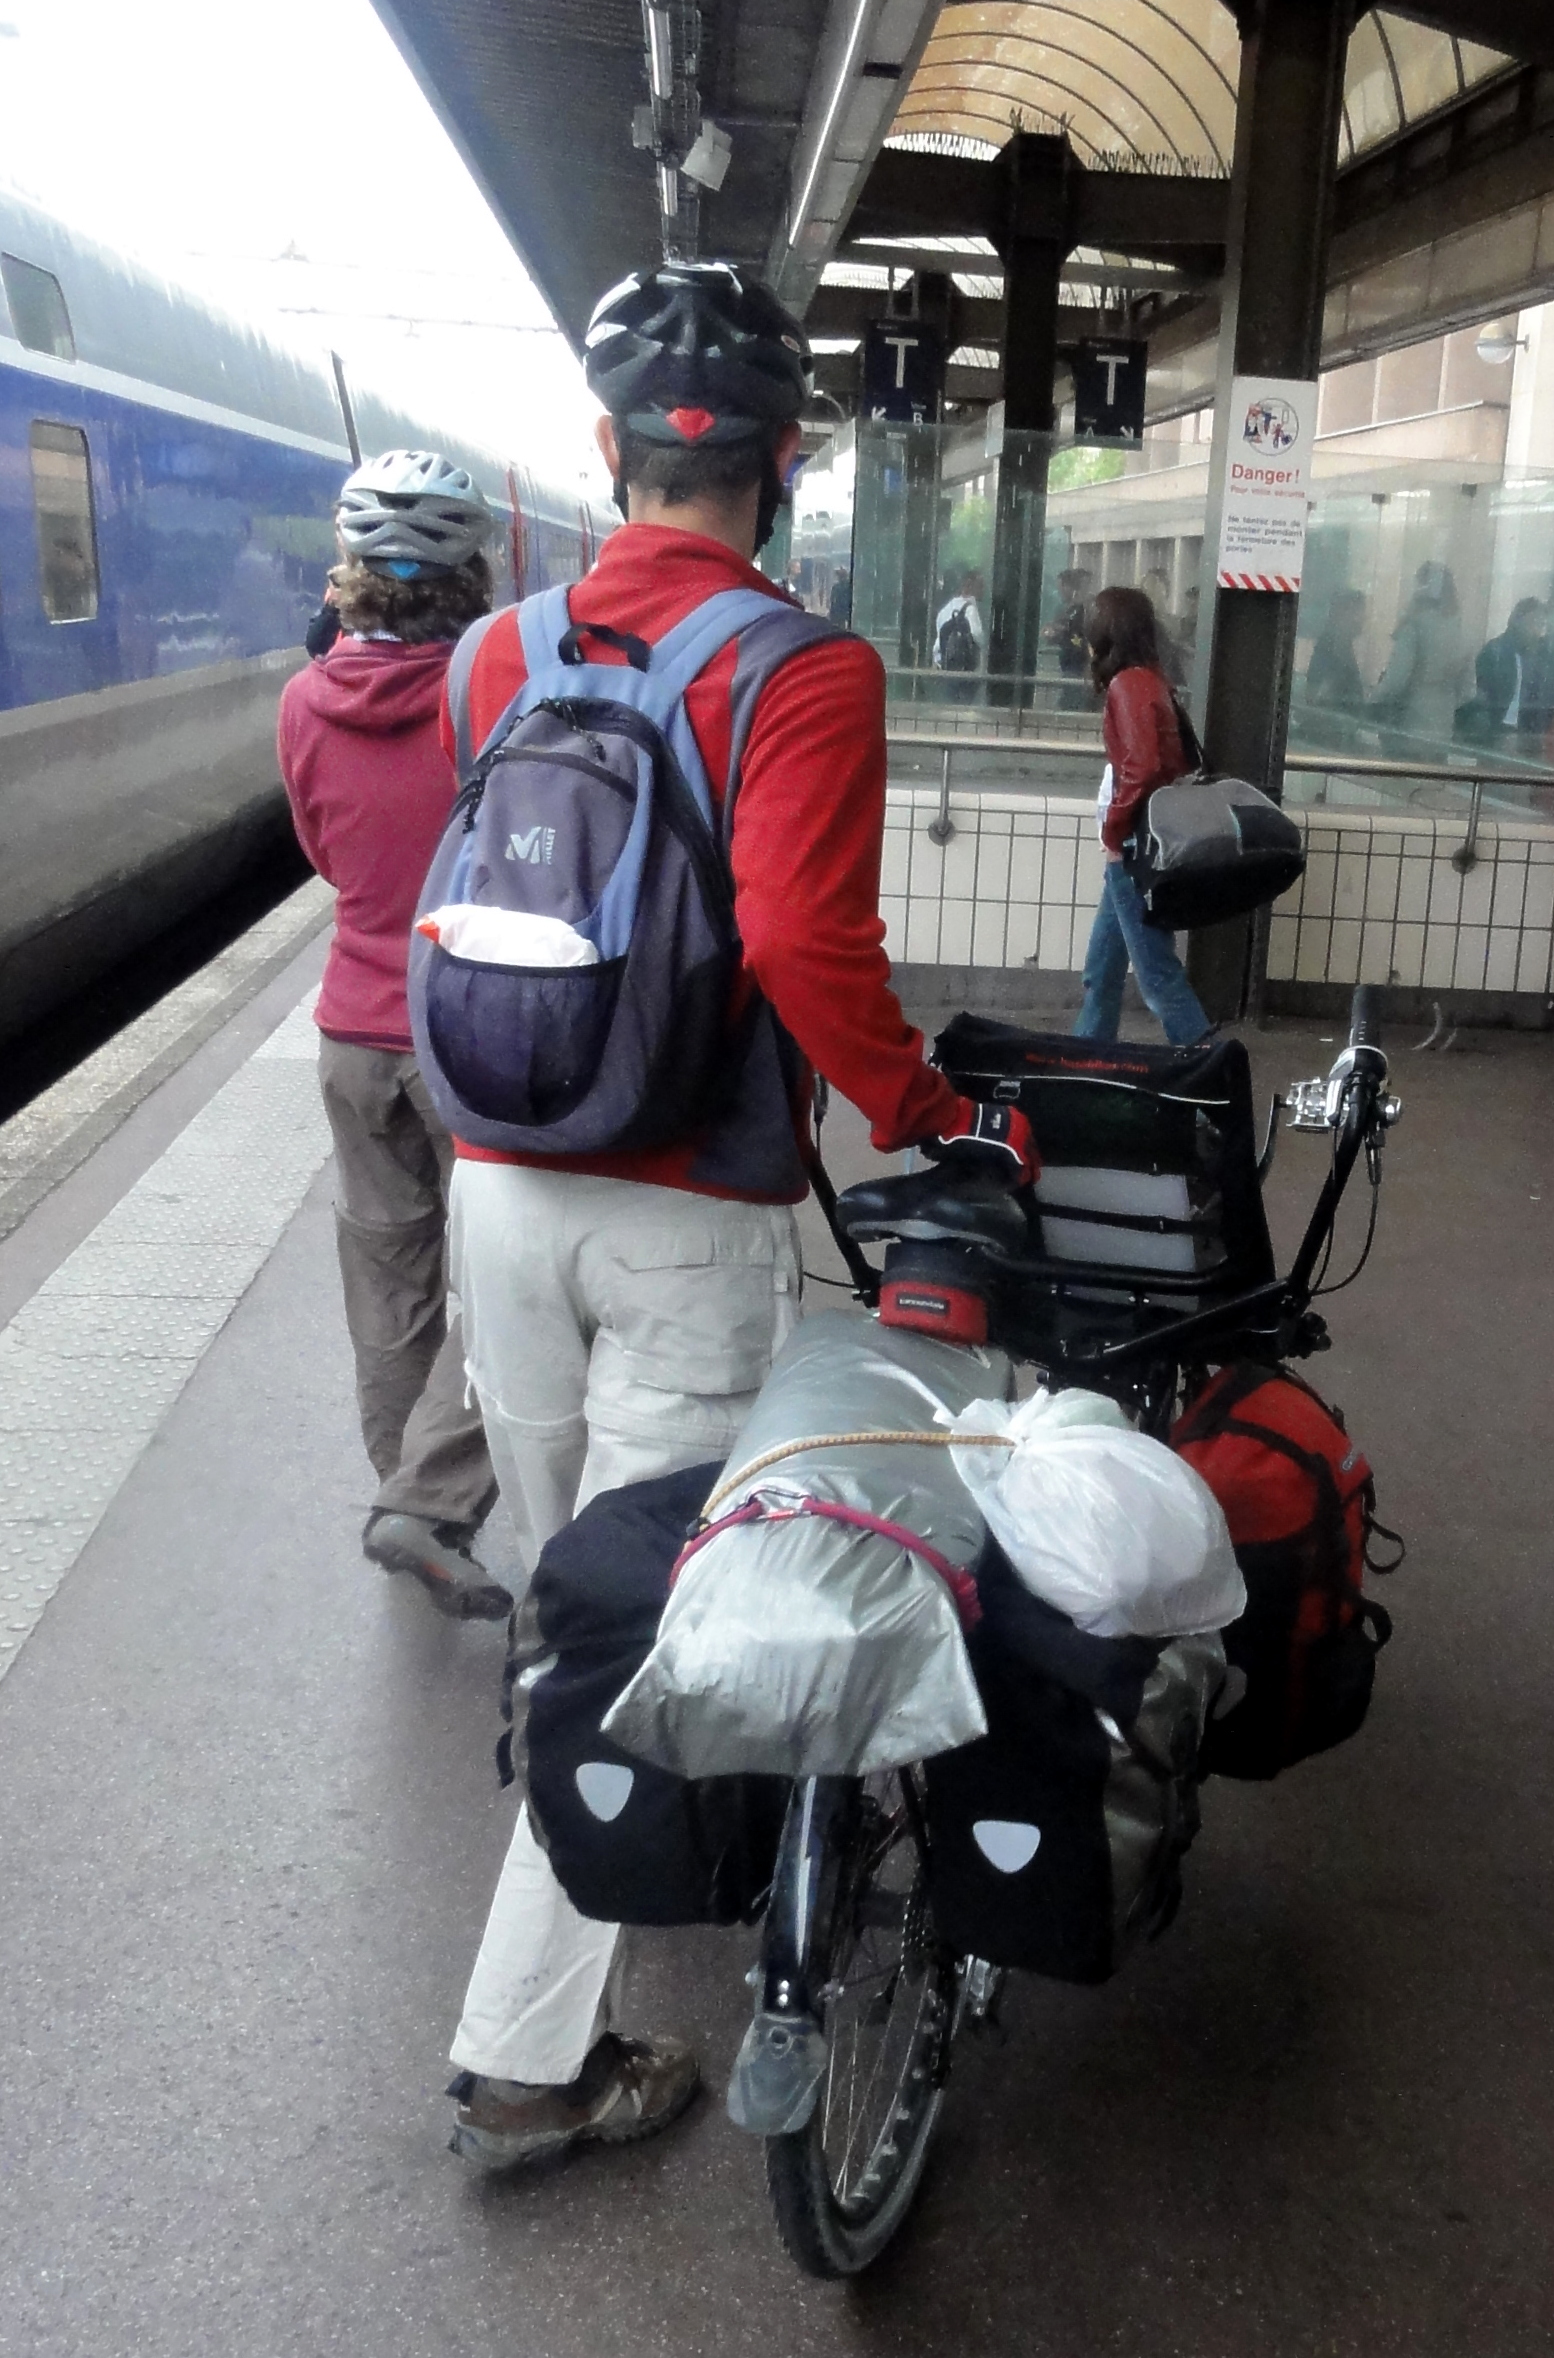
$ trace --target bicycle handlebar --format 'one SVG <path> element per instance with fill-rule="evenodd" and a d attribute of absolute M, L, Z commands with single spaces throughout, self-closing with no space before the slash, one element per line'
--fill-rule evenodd
<path fill-rule="evenodd" d="M 1352 998 L 1349 1046 L 1381 1049 L 1381 996 L 1377 985 L 1361 984 L 1355 990 Z"/>

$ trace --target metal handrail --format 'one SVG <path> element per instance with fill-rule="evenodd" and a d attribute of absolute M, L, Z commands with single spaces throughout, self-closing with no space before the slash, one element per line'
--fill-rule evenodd
<path fill-rule="evenodd" d="M 1390 758 L 1361 756 L 1338 758 L 1298 752 L 1285 755 L 1282 769 L 1310 774 L 1337 772 L 1356 777 L 1405 777 L 1425 785 L 1465 784 L 1471 786 L 1466 837 L 1452 856 L 1452 864 L 1464 874 L 1476 864 L 1484 787 L 1496 785 L 1523 786 L 1540 783 L 1540 773 L 1527 769 L 1485 768 L 1403 761 Z M 886 746 L 936 751 L 941 754 L 940 807 L 927 830 L 930 840 L 942 848 L 957 833 L 950 815 L 951 762 L 954 752 L 964 749 L 1005 750 L 1016 744 L 1022 754 L 1071 757 L 1093 751 L 1097 741 L 1034 738 L 986 732 L 935 732 L 886 728 Z M 985 787 L 963 786 L 960 791 L 971 793 L 1002 791 L 997 783 Z M 1554 772 L 1544 771 L 1541 776 L 1554 785 Z"/>

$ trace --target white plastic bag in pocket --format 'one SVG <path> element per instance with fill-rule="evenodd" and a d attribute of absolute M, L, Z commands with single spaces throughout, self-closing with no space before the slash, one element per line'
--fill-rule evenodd
<path fill-rule="evenodd" d="M 572 968 L 599 963 L 598 947 L 565 921 L 550 915 L 475 904 L 454 904 L 419 917 L 415 928 L 454 956 L 472 962 L 525 969 Z"/>
<path fill-rule="evenodd" d="M 1165 1638 L 1219 1630 L 1245 1610 L 1245 1590 L 1221 1507 L 1197 1473 L 1165 1445 L 1134 1430 L 1119 1405 L 1094 1393 L 1040 1391 L 1016 1406 L 977 1400 L 947 1421 L 951 1433 L 1008 1435 L 1008 1446 L 953 1447 L 952 1460 L 1017 1575 L 1028 1589 L 1092 1635 Z"/>

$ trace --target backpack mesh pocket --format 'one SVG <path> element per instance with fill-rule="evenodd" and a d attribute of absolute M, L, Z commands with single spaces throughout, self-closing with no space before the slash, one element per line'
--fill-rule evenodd
<path fill-rule="evenodd" d="M 624 957 L 582 967 L 523 969 L 462 959 L 434 944 L 426 971 L 426 1025 L 439 1065 L 464 1104 L 484 1119 L 528 1126 L 549 1126 L 569 1113 L 595 1083 L 615 1014 L 626 962 Z"/>

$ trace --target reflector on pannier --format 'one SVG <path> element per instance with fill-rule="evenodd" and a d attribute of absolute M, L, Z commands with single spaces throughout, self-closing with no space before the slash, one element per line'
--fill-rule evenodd
<path fill-rule="evenodd" d="M 989 1726 L 984 1738 L 925 1764 L 935 1926 L 955 1951 L 1066 1980 L 1095 1983 L 1112 1974 L 1137 1940 L 1166 1928 L 1180 1903 L 1180 1859 L 1198 1830 L 1197 1759 L 1206 1711 L 1224 1676 L 1224 1649 L 1217 1635 L 1158 1641 L 1088 1636 L 1021 1586 L 992 1541 L 975 1571 L 984 1613 L 969 1643 Z"/>
<path fill-rule="evenodd" d="M 602 1730 L 603 1717 L 649 1652 L 669 1590 L 671 1567 L 721 1468 L 709 1464 L 601 1494 L 545 1546 L 519 1620 L 505 1683 L 505 1710 L 515 1726 L 498 1754 L 509 1777 L 513 1747 L 526 1755 L 526 1783 L 532 1818 L 568 1898 L 587 1916 L 642 1925 L 733 1922 L 756 1913 L 770 1881 L 788 1790 L 786 1781 L 754 1776 L 685 1780 L 623 1752 Z"/>

